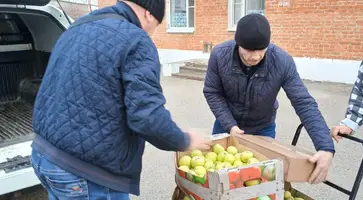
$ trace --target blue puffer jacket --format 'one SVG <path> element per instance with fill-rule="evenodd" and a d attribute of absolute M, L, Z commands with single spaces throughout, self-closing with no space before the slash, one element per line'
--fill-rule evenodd
<path fill-rule="evenodd" d="M 172 120 L 170 114 L 164 107 L 165 101 L 160 84 L 160 65 L 156 47 L 149 36 L 142 29 L 137 17 L 130 7 L 119 1 L 115 6 L 109 7 L 95 11 L 92 15 L 104 13 L 115 13 L 126 17 L 129 21 L 110 18 L 79 25 L 69 29 L 59 38 L 53 51 L 37 96 L 34 110 L 33 127 L 37 135 L 32 145 L 33 149 L 41 153 L 52 162 L 65 170 L 112 189 L 132 194 L 139 195 L 139 187 L 142 157 L 146 140 L 162 150 L 177 151 L 183 151 L 189 146 L 190 140 L 189 136 L 180 130 Z"/>
<path fill-rule="evenodd" d="M 234 57 L 234 53 L 236 46 L 235 41 L 228 41 L 214 47 L 209 60 L 204 89 L 204 95 L 213 113 L 224 129 L 229 132 L 232 127 L 237 125 L 247 133 L 255 133 L 262 129 L 267 127 L 273 123 L 276 117 L 276 111 L 278 107 L 277 96 L 282 86 L 310 136 L 317 150 L 324 150 L 334 152 L 334 146 L 329 129 L 323 118 L 313 97 L 309 94 L 307 89 L 300 78 L 292 57 L 286 52 L 275 45 L 270 44 L 260 67 L 248 82 L 247 76 L 243 71 L 238 62 Z"/>

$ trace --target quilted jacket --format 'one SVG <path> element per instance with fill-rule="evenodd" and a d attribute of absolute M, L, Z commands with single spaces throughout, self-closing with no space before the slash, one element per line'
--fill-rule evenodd
<path fill-rule="evenodd" d="M 248 82 L 247 76 L 234 57 L 234 52 L 236 48 L 235 42 L 231 40 L 215 46 L 210 57 L 203 91 L 208 104 L 216 118 L 228 133 L 233 126 L 238 126 L 247 133 L 253 134 L 273 123 L 276 117 L 276 112 L 278 108 L 277 96 L 282 86 L 297 114 L 304 125 L 314 144 L 317 150 L 324 150 L 334 152 L 334 146 L 329 129 L 319 110 L 316 102 L 310 94 L 300 78 L 292 57 L 286 52 L 274 44 L 270 44 L 260 67 Z"/>
<path fill-rule="evenodd" d="M 33 120 L 33 125 L 36 137 L 32 145 L 33 149 L 39 152 L 52 162 L 67 171 L 109 188 L 123 192 L 139 195 L 139 187 L 142 157 L 146 140 L 162 150 L 177 151 L 183 151 L 189 146 L 190 138 L 172 120 L 170 114 L 164 106 L 165 101 L 160 84 L 160 66 L 157 50 L 150 37 L 141 28 L 140 22 L 131 8 L 119 1 L 116 5 L 98 10 L 90 14 L 114 13 L 124 16 L 127 20 L 109 18 L 91 22 L 70 28 L 61 35 L 54 48 L 36 98 Z"/>

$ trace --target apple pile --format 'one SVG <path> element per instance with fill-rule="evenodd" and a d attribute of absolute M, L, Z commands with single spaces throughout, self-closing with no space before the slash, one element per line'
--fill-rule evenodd
<path fill-rule="evenodd" d="M 253 152 L 249 151 L 238 152 L 238 149 L 234 146 L 229 146 L 226 150 L 221 144 L 215 144 L 210 152 L 203 152 L 199 150 L 195 150 L 190 153 L 190 155 L 185 155 L 180 158 L 178 162 L 179 169 L 193 175 L 198 177 L 203 178 L 208 171 L 212 172 L 217 171 L 223 169 L 235 168 L 236 167 L 248 165 L 259 162 L 259 160 L 255 158 Z M 203 180 L 197 181 L 195 182 L 203 182 Z"/>
<path fill-rule="evenodd" d="M 303 198 L 299 197 L 293 197 L 290 191 L 285 191 L 284 194 L 284 200 L 305 200 Z"/>

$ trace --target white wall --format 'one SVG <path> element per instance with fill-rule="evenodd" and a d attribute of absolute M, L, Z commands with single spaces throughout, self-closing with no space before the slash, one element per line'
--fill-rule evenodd
<path fill-rule="evenodd" d="M 359 66 L 362 61 L 344 60 L 330 59 L 326 59 L 304 58 L 296 57 L 294 59 L 296 63 L 299 74 L 300 74 L 301 78 L 316 81 L 323 81 L 341 83 L 353 84 L 356 80 L 357 75 Z M 171 74 L 179 72 L 180 63 L 176 63 L 183 61 L 191 59 L 208 59 L 210 54 L 203 53 L 199 51 L 174 50 L 168 49 L 158 49 L 159 53 L 160 61 L 163 66 L 163 76 L 171 76 Z"/>

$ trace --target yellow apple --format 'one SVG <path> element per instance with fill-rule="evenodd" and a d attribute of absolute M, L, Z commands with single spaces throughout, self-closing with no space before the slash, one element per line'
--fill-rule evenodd
<path fill-rule="evenodd" d="M 225 156 L 229 154 L 225 151 L 223 151 L 219 153 L 217 157 L 217 160 L 221 162 L 224 162 Z"/>
<path fill-rule="evenodd" d="M 195 157 L 196 156 L 203 156 L 203 155 L 202 151 L 198 150 L 193 150 L 191 153 L 191 158 Z"/>
<path fill-rule="evenodd" d="M 227 154 L 224 159 L 224 162 L 227 162 L 231 164 L 232 165 L 236 159 L 234 158 L 236 157 L 231 154 Z"/>
<path fill-rule="evenodd" d="M 214 151 L 217 155 L 222 152 L 225 151 L 224 147 L 223 146 L 219 144 L 215 144 L 213 147 L 213 153 Z"/>
<path fill-rule="evenodd" d="M 204 156 L 196 156 L 192 158 L 191 161 L 191 167 L 194 168 L 198 166 L 204 166 L 205 162 L 205 160 Z"/>
<path fill-rule="evenodd" d="M 228 162 L 224 162 L 223 164 L 225 169 L 226 167 L 227 169 L 232 167 L 232 164 Z"/>
<path fill-rule="evenodd" d="M 207 160 L 204 166 L 207 170 L 210 169 L 214 169 L 214 163 L 212 161 L 208 160 Z"/>
<path fill-rule="evenodd" d="M 256 163 L 259 163 L 259 160 L 255 158 L 250 158 L 247 163 L 249 165 Z"/>
<path fill-rule="evenodd" d="M 191 158 L 192 157 L 186 155 L 182 156 L 179 160 L 179 163 L 178 161 L 179 166 L 186 166 L 190 167 L 191 163 Z"/>
<path fill-rule="evenodd" d="M 260 184 L 260 180 L 258 179 L 254 179 L 252 180 L 247 181 L 243 184 L 245 184 L 245 186 L 250 187 L 250 186 L 254 186 Z"/>
<path fill-rule="evenodd" d="M 242 151 L 241 160 L 241 161 L 247 163 L 249 159 L 254 157 L 254 156 L 253 152 L 249 151 L 244 151 L 243 153 Z"/>
<path fill-rule="evenodd" d="M 235 154 L 236 161 L 237 160 L 243 161 L 241 160 L 242 154 L 243 153 L 239 153 Z"/>
<path fill-rule="evenodd" d="M 237 148 L 234 146 L 230 146 L 227 148 L 227 152 L 233 155 L 237 154 L 238 152 Z"/>
<path fill-rule="evenodd" d="M 185 200 L 192 200 L 187 196 L 186 196 L 182 199 Z"/>
<path fill-rule="evenodd" d="M 285 191 L 284 194 L 284 199 L 287 199 L 291 197 L 292 196 L 290 191 Z"/>
<path fill-rule="evenodd" d="M 207 160 L 211 160 L 213 163 L 216 162 L 217 158 L 218 155 L 214 152 L 208 152 L 205 156 L 205 157 Z"/>
<path fill-rule="evenodd" d="M 180 166 L 179 169 L 185 172 L 188 172 L 189 171 L 189 167 L 187 166 Z"/>
<path fill-rule="evenodd" d="M 235 160 L 233 164 L 234 167 L 237 167 L 244 166 L 244 163 L 239 160 Z"/>
<path fill-rule="evenodd" d="M 194 170 L 199 177 L 204 177 L 204 175 L 205 175 L 207 171 L 206 170 L 203 166 L 196 166 Z"/>

